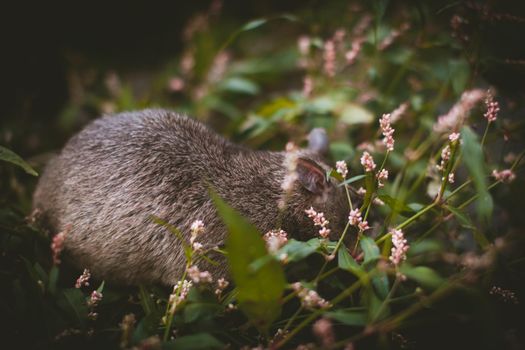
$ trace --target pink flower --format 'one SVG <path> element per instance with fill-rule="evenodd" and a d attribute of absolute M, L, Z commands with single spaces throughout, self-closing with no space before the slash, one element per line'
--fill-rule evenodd
<path fill-rule="evenodd" d="M 64 248 L 65 241 L 66 235 L 69 231 L 71 228 L 71 226 L 68 226 L 61 232 L 55 235 L 52 240 L 51 247 L 52 255 L 54 264 L 57 265 L 61 263 L 60 256 L 61 253 Z"/>
<path fill-rule="evenodd" d="M 319 234 L 322 238 L 326 238 L 328 237 L 330 233 L 330 229 L 326 227 L 329 223 L 329 221 L 325 219 L 324 214 L 325 213 L 319 212 L 319 213 L 314 210 L 312 206 L 310 209 L 306 210 L 305 211 L 309 218 L 313 220 L 314 225 L 322 228 L 319 230 Z"/>
<path fill-rule="evenodd" d="M 390 120 L 391 124 L 393 124 L 397 122 L 401 117 L 402 115 L 406 113 L 407 110 L 409 105 L 405 102 L 406 103 L 403 103 L 396 109 L 390 114 Z"/>
<path fill-rule="evenodd" d="M 313 332 L 319 339 L 324 349 L 325 348 L 330 348 L 335 342 L 335 335 L 333 330 L 331 321 L 326 318 L 321 318 L 312 325 Z"/>
<path fill-rule="evenodd" d="M 103 296 L 104 295 L 96 290 L 95 290 L 91 293 L 90 298 L 88 301 L 88 306 L 92 308 L 97 306 L 100 301 L 102 300 Z"/>
<path fill-rule="evenodd" d="M 329 40 L 325 42 L 324 49 L 323 57 L 324 59 L 324 70 L 328 77 L 334 77 L 335 75 L 335 64 L 336 56 L 335 45 L 333 41 Z"/>
<path fill-rule="evenodd" d="M 348 65 L 350 65 L 354 64 L 361 49 L 364 38 L 358 38 L 352 42 L 352 45 L 351 50 L 346 52 L 345 55 L 346 60 Z"/>
<path fill-rule="evenodd" d="M 217 280 L 217 287 L 215 291 L 216 296 L 217 295 L 220 295 L 222 292 L 223 291 L 228 287 L 229 283 L 228 281 L 223 278 L 221 278 Z"/>
<path fill-rule="evenodd" d="M 204 232 L 204 224 L 202 220 L 195 220 L 192 224 L 190 228 L 191 233 L 190 242 L 192 244 L 194 244 L 196 237 L 201 234 Z"/>
<path fill-rule="evenodd" d="M 408 251 L 409 247 L 402 231 L 403 230 L 395 229 L 391 231 L 393 247 L 391 251 L 390 261 L 395 265 L 399 265 L 401 261 L 406 260 L 406 252 Z"/>
<path fill-rule="evenodd" d="M 174 77 L 169 80 L 169 85 L 168 83 L 169 90 L 174 92 L 178 92 L 183 90 L 185 86 L 185 84 L 184 80 L 178 77 Z"/>
<path fill-rule="evenodd" d="M 308 309 L 319 308 L 327 308 L 331 306 L 330 303 L 321 297 L 319 295 L 316 291 L 307 288 L 303 286 L 298 281 L 291 286 L 296 291 L 299 298 L 303 306 Z"/>
<path fill-rule="evenodd" d="M 497 118 L 498 113 L 500 109 L 499 107 L 499 103 L 498 102 L 494 100 L 492 92 L 490 90 L 487 92 L 487 96 L 485 100 L 485 103 L 487 110 L 484 115 L 484 116 L 488 121 L 489 123 L 494 122 Z"/>
<path fill-rule="evenodd" d="M 263 238 L 266 242 L 267 249 L 272 253 L 273 253 L 277 252 L 280 248 L 286 244 L 288 240 L 287 237 L 287 233 L 283 230 L 278 229 L 280 230 L 272 230 L 266 233 L 263 237 Z"/>
<path fill-rule="evenodd" d="M 309 76 L 305 76 L 303 80 L 303 94 L 306 98 L 307 97 L 311 96 L 313 89 L 314 85 L 313 83 L 313 79 Z"/>
<path fill-rule="evenodd" d="M 362 220 L 361 213 L 359 209 L 354 209 L 350 211 L 348 220 L 349 220 L 350 225 L 355 226 L 357 226 Z"/>
<path fill-rule="evenodd" d="M 297 43 L 300 54 L 304 56 L 308 55 L 310 49 L 310 45 L 311 41 L 309 37 L 305 35 L 301 36 L 300 36 Z"/>
<path fill-rule="evenodd" d="M 375 164 L 373 159 L 371 155 L 366 151 L 365 152 L 364 151 L 360 160 L 366 172 L 370 172 L 374 170 L 376 168 L 376 164 Z"/>
<path fill-rule="evenodd" d="M 187 269 L 187 273 L 189 277 L 195 284 L 204 283 L 211 283 L 213 282 L 213 278 L 210 272 L 206 271 L 200 271 L 198 267 L 194 265 L 195 266 L 192 266 Z"/>
<path fill-rule="evenodd" d="M 337 161 L 336 164 L 336 171 L 344 178 L 346 178 L 348 171 L 347 165 L 345 161 Z"/>
<path fill-rule="evenodd" d="M 384 180 L 385 182 L 388 178 L 389 174 L 388 170 L 384 169 L 383 169 L 375 176 L 377 176 L 378 182 L 378 187 L 380 187 L 380 188 L 384 186 Z"/>
<path fill-rule="evenodd" d="M 391 127 L 391 123 L 390 114 L 383 114 L 379 122 L 380 122 L 380 126 L 382 130 L 382 133 L 384 137 L 383 142 L 385 145 L 388 151 L 393 151 L 394 149 L 394 143 L 395 141 L 393 137 L 393 134 L 395 130 Z"/>
<path fill-rule="evenodd" d="M 369 226 L 367 221 L 366 220 L 362 220 L 364 221 L 361 221 L 358 225 L 359 230 L 362 232 L 366 230 L 370 229 L 370 226 Z"/>
<path fill-rule="evenodd" d="M 498 172 L 495 168 L 492 173 L 492 176 L 497 180 L 505 183 L 509 183 L 515 180 L 516 176 L 514 172 L 510 169 L 506 169 L 499 171 Z"/>
<path fill-rule="evenodd" d="M 80 288 L 84 286 L 89 286 L 89 280 L 91 277 L 90 273 L 88 269 L 84 269 L 84 270 L 81 276 L 79 276 L 75 284 L 75 288 Z"/>
<path fill-rule="evenodd" d="M 455 141 L 459 140 L 460 136 L 460 133 L 458 133 L 454 132 L 449 135 L 449 139 L 451 142 L 455 142 Z"/>
<path fill-rule="evenodd" d="M 458 130 L 463 123 L 471 109 L 485 96 L 485 92 L 479 89 L 475 89 L 473 90 L 465 91 L 462 95 L 459 102 L 458 102 L 450 109 L 448 113 L 439 117 L 437 122 L 434 126 L 434 130 L 437 132 L 448 132 L 452 130 Z"/>
<path fill-rule="evenodd" d="M 448 182 L 452 184 L 453 183 L 455 182 L 455 174 L 453 173 L 449 173 L 448 178 Z"/>

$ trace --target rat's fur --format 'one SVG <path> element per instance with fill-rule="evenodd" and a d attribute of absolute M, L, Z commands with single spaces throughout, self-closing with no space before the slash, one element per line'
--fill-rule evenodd
<path fill-rule="evenodd" d="M 58 156 L 48 164 L 34 194 L 34 208 L 40 211 L 44 220 L 54 233 L 65 231 L 65 256 L 80 268 L 89 268 L 94 276 L 119 283 L 130 284 L 157 282 L 173 284 L 180 279 L 185 266 L 185 259 L 182 247 L 176 236 L 164 227 L 152 221 L 152 216 L 159 217 L 180 229 L 184 236 L 189 237 L 191 223 L 199 218 L 205 223 L 206 231 L 197 239 L 207 247 L 223 244 L 226 231 L 209 196 L 209 187 L 213 188 L 223 199 L 247 218 L 263 233 L 277 227 L 279 214 L 278 203 L 283 196 L 281 185 L 287 170 L 283 164 L 285 154 L 281 152 L 253 151 L 231 143 L 194 120 L 166 110 L 145 110 L 104 117 L 93 122 L 70 140 Z M 327 168 L 315 154 L 303 151 L 298 166 L 299 180 L 295 183 L 284 213 L 281 217 L 281 226 L 292 238 L 305 239 L 315 236 L 317 229 L 303 211 L 311 206 L 325 213 L 334 232 L 340 233 L 344 223 L 337 221 L 345 217 L 348 209 L 342 189 L 332 182 L 325 182 L 323 173 Z M 225 269 L 223 260 L 220 267 L 204 266 L 219 274 L 223 274 Z"/>

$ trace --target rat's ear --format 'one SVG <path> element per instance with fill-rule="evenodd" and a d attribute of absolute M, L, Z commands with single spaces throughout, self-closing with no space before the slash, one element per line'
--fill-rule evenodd
<path fill-rule="evenodd" d="M 299 158 L 297 162 L 297 166 L 296 171 L 298 176 L 298 180 L 301 185 L 306 189 L 311 192 L 315 194 L 321 194 L 327 188 L 328 184 L 325 172 L 318 164 L 311 160 L 303 158 Z"/>

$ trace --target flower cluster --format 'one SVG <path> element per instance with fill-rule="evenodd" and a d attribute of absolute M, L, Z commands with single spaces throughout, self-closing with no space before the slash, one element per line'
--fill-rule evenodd
<path fill-rule="evenodd" d="M 187 269 L 187 273 L 189 277 L 195 284 L 206 283 L 211 283 L 213 282 L 213 278 L 210 272 L 208 271 L 200 271 L 200 270 L 197 266 L 193 265 L 194 266 L 191 266 Z"/>
<path fill-rule="evenodd" d="M 194 251 L 198 251 L 202 249 L 203 245 L 200 243 L 195 241 L 198 236 L 204 232 L 204 224 L 202 220 L 195 220 L 192 224 L 190 228 L 191 233 L 190 242 Z"/>
<path fill-rule="evenodd" d="M 50 247 L 51 247 L 53 262 L 56 266 L 57 265 L 61 263 L 60 256 L 61 253 L 64 248 L 65 240 L 67 232 L 71 229 L 68 226 L 66 229 L 61 232 L 60 232 L 53 237 L 52 242 Z"/>
<path fill-rule="evenodd" d="M 436 165 L 437 169 L 441 171 L 444 171 L 446 167 L 447 163 L 450 159 L 451 155 L 451 150 L 450 145 L 447 144 L 442 150 L 441 153 L 441 159 L 440 164 Z"/>
<path fill-rule="evenodd" d="M 485 96 L 485 92 L 479 89 L 475 89 L 473 90 L 465 91 L 462 95 L 459 102 L 458 102 L 450 109 L 448 113 L 439 117 L 437 122 L 434 126 L 434 130 L 437 132 L 448 132 L 452 130 L 458 130 L 463 123 L 468 114 L 473 107 Z"/>
<path fill-rule="evenodd" d="M 90 271 L 88 269 L 84 269 L 83 273 L 78 278 L 76 281 L 75 286 L 76 289 L 80 288 L 84 286 L 89 286 L 89 280 L 91 277 Z"/>
<path fill-rule="evenodd" d="M 344 178 L 346 178 L 348 171 L 347 165 L 345 161 L 341 160 L 336 162 L 336 171 Z"/>
<path fill-rule="evenodd" d="M 124 316 L 121 323 L 120 322 L 120 326 L 122 333 L 120 345 L 121 348 L 128 348 L 129 343 L 133 332 L 134 326 L 136 322 L 136 318 L 134 314 L 130 313 L 125 315 Z"/>
<path fill-rule="evenodd" d="M 320 212 L 316 212 L 312 207 L 309 209 L 305 210 L 305 212 L 308 216 L 313 222 L 315 226 L 319 226 L 320 227 L 319 234 L 322 238 L 326 238 L 328 237 L 330 233 L 330 229 L 327 228 L 329 221 L 325 219 L 324 214 L 325 213 Z"/>
<path fill-rule="evenodd" d="M 177 306 L 186 299 L 190 289 L 193 285 L 191 281 L 183 280 L 184 281 L 179 281 L 174 285 L 173 290 L 168 299 L 168 312 L 173 315 L 175 312 Z M 164 316 L 163 320 L 165 323 L 166 319 Z"/>
<path fill-rule="evenodd" d="M 92 307 L 96 307 L 103 297 L 103 294 L 99 292 L 96 290 L 95 290 L 91 293 L 90 298 L 87 303 L 89 307 L 94 308 Z"/>
<path fill-rule="evenodd" d="M 376 165 L 371 155 L 366 151 L 364 151 L 360 160 L 360 161 L 366 172 L 370 172 L 374 170 L 376 167 Z"/>
<path fill-rule="evenodd" d="M 406 252 L 408 251 L 409 247 L 403 233 L 401 229 L 394 229 L 391 233 L 393 246 L 391 250 L 390 260 L 395 266 L 399 265 L 401 261 L 406 260 Z"/>
<path fill-rule="evenodd" d="M 394 150 L 394 145 L 395 141 L 393 137 L 393 134 L 395 130 L 391 126 L 391 114 L 383 114 L 383 115 L 380 120 L 380 125 L 384 139 L 383 137 L 383 142 L 389 152 Z"/>
<path fill-rule="evenodd" d="M 329 319 L 325 318 L 321 318 L 314 323 L 312 327 L 313 332 L 320 341 L 324 349 L 325 348 L 330 348 L 335 342 L 335 335 L 333 330 L 332 323 Z"/>
<path fill-rule="evenodd" d="M 510 169 L 506 169 L 499 171 L 498 172 L 495 168 L 492 173 L 492 175 L 495 179 L 504 183 L 509 183 L 515 180 L 516 176 L 514 172 Z"/>
<path fill-rule="evenodd" d="M 407 110 L 409 105 L 405 102 L 406 103 L 402 103 L 400 106 L 390 113 L 390 122 L 391 124 L 396 123 L 400 118 L 401 120 L 401 116 L 406 113 Z"/>
<path fill-rule="evenodd" d="M 376 175 L 378 182 L 378 186 L 379 188 L 384 187 L 384 180 L 385 182 L 388 178 L 389 174 L 388 170 L 384 169 L 383 169 Z"/>
<path fill-rule="evenodd" d="M 335 67 L 336 55 L 335 44 L 333 40 L 327 40 L 324 45 L 323 60 L 324 58 L 324 70 L 327 76 L 330 77 L 334 77 L 335 75 Z"/>
<path fill-rule="evenodd" d="M 291 286 L 296 291 L 298 296 L 301 300 L 302 306 L 308 309 L 319 308 L 327 308 L 331 306 L 330 303 L 321 297 L 319 295 L 316 291 L 307 288 L 303 286 L 298 281 Z"/>
<path fill-rule="evenodd" d="M 493 286 L 489 292 L 489 294 L 498 296 L 506 303 L 519 304 L 518 299 L 513 291 L 499 287 Z"/>
<path fill-rule="evenodd" d="M 489 123 L 494 122 L 497 118 L 498 113 L 500 109 L 499 104 L 496 100 L 495 102 L 492 92 L 489 90 L 487 93 L 486 99 L 485 100 L 485 104 L 487 109 L 484 115 L 484 116 L 487 120 Z"/>
<path fill-rule="evenodd" d="M 219 278 L 217 281 L 217 287 L 215 291 L 215 294 L 219 296 L 221 295 L 224 290 L 228 287 L 229 283 L 226 279 L 222 278 Z"/>
<path fill-rule="evenodd" d="M 361 213 L 359 209 L 354 209 L 350 211 L 348 220 L 349 220 L 350 225 L 355 226 L 357 226 L 361 232 L 366 230 L 370 228 L 367 221 L 362 219 Z"/>
<path fill-rule="evenodd" d="M 269 252 L 273 253 L 277 252 L 280 248 L 286 244 L 288 240 L 287 238 L 287 234 L 284 230 L 278 229 L 280 230 L 272 230 L 266 233 L 263 237 L 266 243 L 267 248 Z"/>

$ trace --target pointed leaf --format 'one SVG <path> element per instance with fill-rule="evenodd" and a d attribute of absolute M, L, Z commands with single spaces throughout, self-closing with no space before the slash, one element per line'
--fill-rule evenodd
<path fill-rule="evenodd" d="M 255 261 L 267 255 L 265 243 L 257 229 L 213 192 L 210 193 L 220 215 L 227 227 L 229 234 L 226 241 L 227 258 L 231 274 L 237 288 L 237 298 L 240 308 L 260 330 L 265 331 L 279 315 L 281 310 L 280 302 L 286 282 L 282 268 L 278 262 L 272 259 L 255 271 L 249 267 Z"/>
<path fill-rule="evenodd" d="M 27 173 L 34 176 L 38 176 L 38 173 L 26 162 L 19 156 L 10 150 L 2 146 L 0 146 L 0 160 L 6 161 L 16 165 L 20 167 Z"/>

